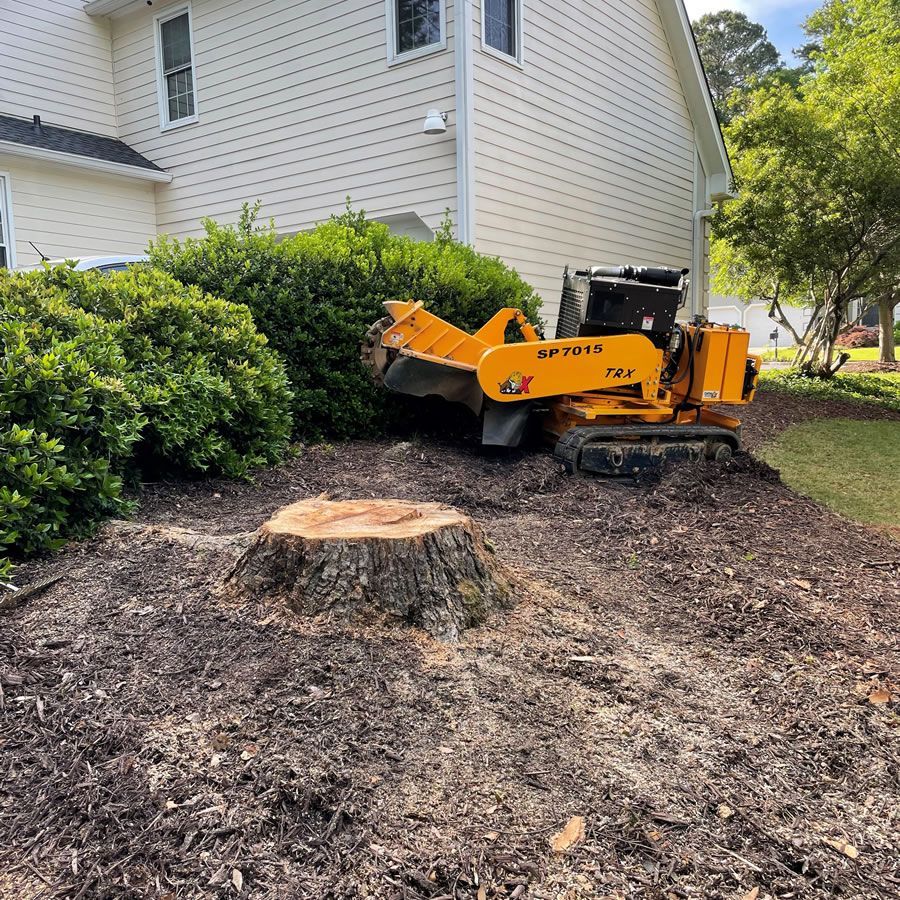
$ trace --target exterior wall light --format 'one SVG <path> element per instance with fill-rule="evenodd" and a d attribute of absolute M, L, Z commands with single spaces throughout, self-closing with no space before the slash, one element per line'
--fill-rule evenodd
<path fill-rule="evenodd" d="M 444 134 L 446 131 L 447 113 L 436 109 L 430 109 L 426 116 L 423 129 L 423 133 L 427 135 L 435 135 Z"/>

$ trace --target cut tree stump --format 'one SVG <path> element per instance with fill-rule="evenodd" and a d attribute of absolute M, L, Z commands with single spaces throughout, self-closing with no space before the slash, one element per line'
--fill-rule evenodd
<path fill-rule="evenodd" d="M 459 511 L 433 503 L 416 504 L 395 500 L 334 502 L 318 499 L 297 502 L 283 509 L 261 527 L 226 579 L 226 585 L 257 598 L 282 598 L 294 612 L 310 615 L 332 613 L 353 616 L 375 608 L 419 626 L 441 640 L 456 641 L 463 629 L 482 623 L 490 612 L 508 598 L 509 587 L 475 523 Z"/>

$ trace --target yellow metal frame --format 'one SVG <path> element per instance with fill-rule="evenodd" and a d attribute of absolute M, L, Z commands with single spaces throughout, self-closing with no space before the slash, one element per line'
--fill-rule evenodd
<path fill-rule="evenodd" d="M 475 370 L 483 355 L 498 345 L 504 345 L 506 327 L 514 321 L 527 342 L 537 342 L 541 339 L 520 309 L 502 308 L 472 336 L 426 310 L 422 302 L 408 301 L 388 301 L 384 305 L 395 322 L 383 333 L 382 346 L 416 358 L 429 360 L 463 369 Z"/>
<path fill-rule="evenodd" d="M 641 333 L 542 341 L 520 309 L 503 308 L 472 336 L 427 311 L 420 301 L 392 301 L 384 304 L 394 321 L 383 333 L 382 346 L 400 354 L 474 373 L 486 397 L 500 403 L 552 399 L 551 411 L 545 422 L 546 431 L 558 435 L 576 426 L 600 420 L 607 424 L 634 422 L 685 424 L 710 424 L 735 429 L 741 423 L 736 419 L 706 408 L 718 404 L 743 405 L 755 398 L 756 384 L 745 398 L 743 391 L 747 360 L 753 360 L 759 372 L 762 358 L 748 354 L 749 332 L 718 325 L 690 325 L 687 329 L 694 347 L 695 378 L 688 379 L 689 354 L 684 354 L 670 390 L 659 383 L 666 360 L 665 354 Z M 505 344 L 506 329 L 513 322 L 517 324 L 525 343 Z M 678 409 L 686 401 L 693 409 Z"/>

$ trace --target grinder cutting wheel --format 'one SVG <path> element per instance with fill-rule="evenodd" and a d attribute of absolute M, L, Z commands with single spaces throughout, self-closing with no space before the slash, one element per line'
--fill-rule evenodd
<path fill-rule="evenodd" d="M 687 325 L 675 321 L 686 295 L 688 270 L 624 267 L 596 267 L 565 274 L 556 339 L 544 341 L 519 309 L 503 308 L 472 336 L 428 312 L 420 301 L 386 302 L 387 316 L 369 329 L 361 354 L 377 381 L 394 391 L 420 397 L 435 395 L 466 405 L 483 420 L 484 444 L 517 447 L 531 418 L 539 415 L 545 435 L 556 444 L 556 454 L 572 472 L 580 470 L 604 474 L 634 474 L 668 460 L 726 459 L 740 447 L 740 421 L 709 408 L 719 404 L 748 404 L 755 395 L 762 359 L 748 354 L 749 331 L 696 319 Z M 508 324 L 517 325 L 523 339 L 520 343 L 504 343 Z"/>

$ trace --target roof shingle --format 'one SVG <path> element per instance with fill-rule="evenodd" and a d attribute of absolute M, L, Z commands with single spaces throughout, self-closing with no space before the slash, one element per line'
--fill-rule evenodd
<path fill-rule="evenodd" d="M 163 172 L 163 170 L 145 157 L 118 139 L 44 124 L 37 125 L 30 120 L 0 114 L 0 140 L 51 151 L 71 154 L 119 164 Z"/>

